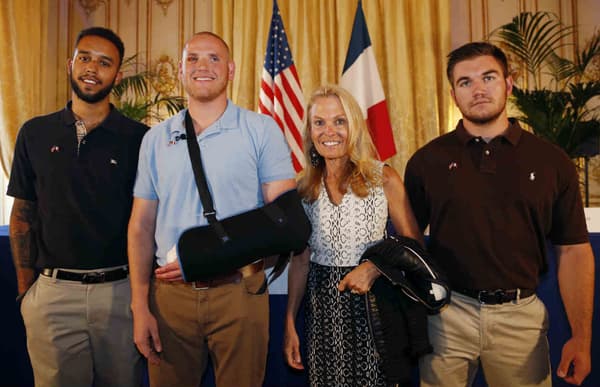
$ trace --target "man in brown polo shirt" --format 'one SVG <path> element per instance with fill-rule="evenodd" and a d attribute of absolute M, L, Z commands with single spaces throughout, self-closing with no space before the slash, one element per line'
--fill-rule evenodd
<path fill-rule="evenodd" d="M 451 304 L 439 314 L 429 318 L 430 338 L 435 352 L 421 360 L 421 386 L 470 386 L 480 363 L 489 386 L 551 386 L 551 379 L 547 338 L 548 318 L 545 306 L 535 295 L 539 274 L 546 270 L 546 238 L 555 245 L 559 263 L 558 272 L 562 298 L 573 335 L 564 345 L 557 374 L 569 383 L 580 384 L 590 372 L 591 325 L 593 305 L 594 260 L 587 232 L 576 171 L 572 162 L 559 148 L 521 129 L 517 121 L 507 117 L 506 101 L 512 90 L 513 81 L 509 74 L 506 57 L 500 49 L 488 43 L 470 43 L 450 52 L 447 73 L 452 89 L 451 94 L 463 116 L 455 130 L 432 141 L 414 154 L 406 168 L 405 183 L 415 215 L 422 230 L 430 226 L 429 248 L 432 258 L 446 274 L 453 291 Z"/>

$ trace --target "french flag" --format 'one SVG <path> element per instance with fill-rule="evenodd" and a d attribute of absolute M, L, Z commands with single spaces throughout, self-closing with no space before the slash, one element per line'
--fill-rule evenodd
<path fill-rule="evenodd" d="M 356 98 L 366 120 L 372 139 L 379 154 L 379 159 L 384 160 L 396 154 L 396 148 L 384 93 L 369 35 L 365 18 L 362 8 L 362 2 L 359 0 L 353 26 L 352 33 L 340 84 Z"/>

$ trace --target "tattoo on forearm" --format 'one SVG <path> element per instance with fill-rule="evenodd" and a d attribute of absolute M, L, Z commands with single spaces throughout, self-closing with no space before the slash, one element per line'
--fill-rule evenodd
<path fill-rule="evenodd" d="M 15 266 L 23 268 L 33 268 L 37 257 L 37 245 L 33 226 L 37 221 L 37 203 L 20 199 L 15 199 L 10 218 L 9 235 L 10 233 L 10 245 Z"/>

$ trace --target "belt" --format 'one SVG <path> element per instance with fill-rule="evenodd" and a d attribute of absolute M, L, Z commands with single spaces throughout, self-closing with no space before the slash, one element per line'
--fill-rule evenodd
<path fill-rule="evenodd" d="M 526 298 L 534 294 L 536 290 L 530 289 L 513 289 L 507 290 L 503 289 L 489 290 L 458 289 L 454 291 L 475 299 L 483 304 L 495 305 L 520 300 L 518 299 Z"/>
<path fill-rule="evenodd" d="M 201 281 L 193 281 L 189 282 L 179 281 L 164 281 L 162 282 L 177 283 L 182 283 L 190 286 L 195 290 L 204 290 L 217 287 L 228 284 L 237 284 L 244 278 L 248 277 L 261 271 L 264 269 L 264 262 L 260 260 L 229 273 L 215 277 L 209 280 Z"/>
<path fill-rule="evenodd" d="M 78 272 L 61 269 L 44 268 L 40 274 L 45 276 L 62 280 L 77 281 L 86 284 L 93 284 L 116 281 L 124 279 L 128 277 L 128 267 L 124 266 L 113 270 L 100 271 Z"/>

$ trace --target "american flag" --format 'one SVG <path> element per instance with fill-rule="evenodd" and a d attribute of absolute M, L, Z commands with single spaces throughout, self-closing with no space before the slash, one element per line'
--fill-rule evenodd
<path fill-rule="evenodd" d="M 302 129 L 304 114 L 304 101 L 303 94 L 296 69 L 294 64 L 278 6 L 276 0 L 273 0 L 273 11 L 262 76 L 259 98 L 259 109 L 261 113 L 271 115 L 281 128 L 290 147 L 294 167 L 297 172 L 304 168 L 304 159 L 302 149 Z"/>

